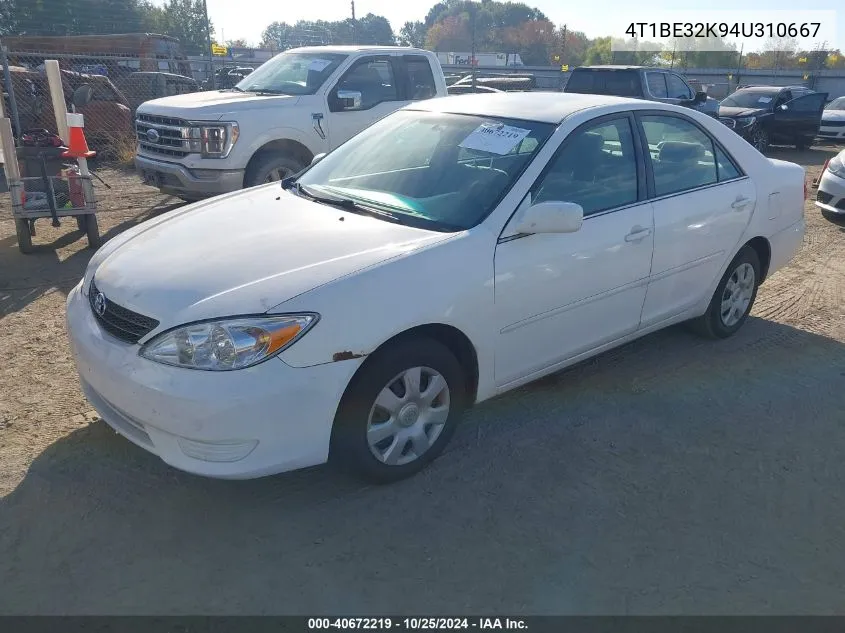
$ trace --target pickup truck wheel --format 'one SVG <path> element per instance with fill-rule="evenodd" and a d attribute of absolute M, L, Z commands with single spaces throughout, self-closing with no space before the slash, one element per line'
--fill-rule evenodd
<path fill-rule="evenodd" d="M 280 180 L 293 175 L 304 169 L 307 165 L 299 159 L 286 155 L 274 153 L 269 153 L 256 158 L 248 168 L 244 181 L 246 188 Z"/>

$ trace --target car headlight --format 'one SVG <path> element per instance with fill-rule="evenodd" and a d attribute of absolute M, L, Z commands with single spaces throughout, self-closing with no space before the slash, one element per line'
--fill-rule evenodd
<path fill-rule="evenodd" d="M 835 175 L 845 179 L 845 161 L 843 161 L 841 154 L 833 158 L 828 164 L 828 170 Z"/>
<path fill-rule="evenodd" d="M 232 318 L 193 323 L 178 327 L 158 335 L 143 346 L 139 353 L 143 357 L 156 362 L 185 368 L 212 371 L 226 371 L 247 368 L 268 359 L 290 346 L 315 325 L 319 318 L 316 313 Z"/>
<path fill-rule="evenodd" d="M 756 121 L 756 117 L 752 116 L 748 116 L 744 117 L 737 117 L 736 121 L 738 125 L 743 126 L 748 126 L 753 125 Z"/>
<path fill-rule="evenodd" d="M 239 125 L 235 122 L 210 123 L 192 122 L 189 131 L 188 147 L 191 152 L 199 152 L 203 158 L 226 158 L 239 137 Z"/>

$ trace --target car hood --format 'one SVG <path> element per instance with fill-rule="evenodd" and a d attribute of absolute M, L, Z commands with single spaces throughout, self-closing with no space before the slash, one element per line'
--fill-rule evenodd
<path fill-rule="evenodd" d="M 219 120 L 225 114 L 297 105 L 299 96 L 277 95 L 259 95 L 234 91 L 215 90 L 164 97 L 145 102 L 138 108 L 138 113 L 178 118 L 204 120 Z"/>
<path fill-rule="evenodd" d="M 758 108 L 753 108 L 729 106 L 723 106 L 719 105 L 719 116 L 735 118 L 739 117 L 756 116 L 767 114 L 767 110 Z"/>
<path fill-rule="evenodd" d="M 845 110 L 824 110 L 822 116 L 822 121 L 845 121 Z"/>
<path fill-rule="evenodd" d="M 278 182 L 188 206 L 135 227 L 129 237 L 119 236 L 120 244 L 94 265 L 93 274 L 98 288 L 111 302 L 159 320 L 164 328 L 192 321 L 222 316 L 262 313 L 285 301 L 307 291 L 373 265 L 447 239 L 453 235 L 406 226 L 347 212 L 301 198 L 280 189 Z"/>

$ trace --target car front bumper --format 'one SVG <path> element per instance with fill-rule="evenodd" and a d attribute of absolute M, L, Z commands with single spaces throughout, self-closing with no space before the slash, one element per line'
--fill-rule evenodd
<path fill-rule="evenodd" d="M 204 476 L 233 479 L 247 479 L 319 464 L 327 461 L 332 424 L 340 398 L 361 359 L 293 369 L 277 357 L 247 369 L 225 372 L 201 371 L 168 366 L 139 357 L 139 346 L 121 342 L 99 328 L 80 284 L 68 295 L 66 321 L 73 356 L 85 395 L 106 423 L 121 435 L 178 469 Z"/>
<path fill-rule="evenodd" d="M 818 134 L 818 138 L 831 141 L 845 141 L 845 125 L 837 126 L 826 125 L 823 121 Z"/>
<path fill-rule="evenodd" d="M 135 160 L 136 171 L 144 182 L 157 187 L 164 193 L 191 199 L 199 199 L 238 190 L 243 188 L 244 170 L 205 169 L 197 170 L 191 170 L 180 164 L 157 160 L 144 156 L 136 155 Z"/>
<path fill-rule="evenodd" d="M 815 205 L 820 208 L 826 211 L 837 214 L 845 214 L 845 178 L 840 177 L 827 170 L 823 173 L 819 183 Z"/>

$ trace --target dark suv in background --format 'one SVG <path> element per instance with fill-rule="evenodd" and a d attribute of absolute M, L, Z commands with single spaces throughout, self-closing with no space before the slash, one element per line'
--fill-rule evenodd
<path fill-rule="evenodd" d="M 719 117 L 721 121 L 746 139 L 762 153 L 771 144 L 782 144 L 793 145 L 800 150 L 810 146 L 819 132 L 827 94 L 813 91 L 803 86 L 752 86 L 741 88 L 720 102 Z"/>
<path fill-rule="evenodd" d="M 685 106 L 701 111 L 714 117 L 718 115 L 718 101 L 707 96 L 706 92 L 694 90 L 681 75 L 669 69 L 638 66 L 623 66 L 604 65 L 578 67 L 573 70 L 563 90 L 569 93 L 596 94 L 637 98 Z"/>

